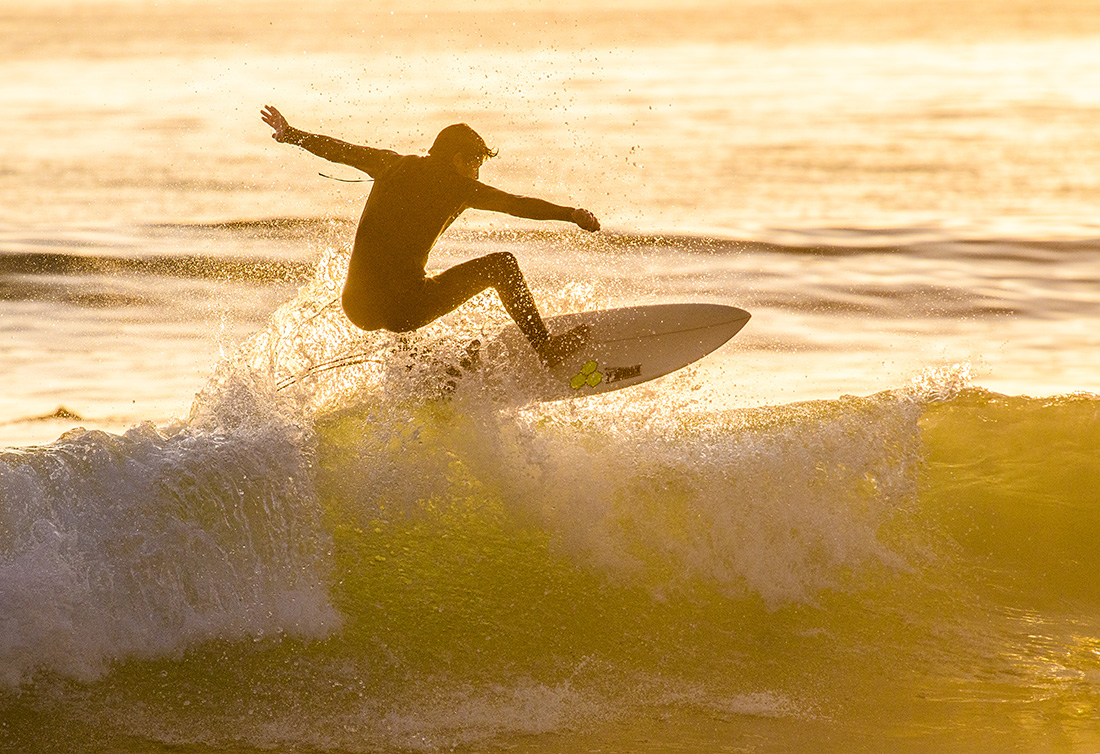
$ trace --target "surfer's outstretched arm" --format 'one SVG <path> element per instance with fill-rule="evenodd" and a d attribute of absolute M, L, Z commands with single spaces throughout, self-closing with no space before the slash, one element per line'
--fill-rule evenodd
<path fill-rule="evenodd" d="M 272 137 L 275 141 L 299 146 L 316 155 L 329 161 L 348 165 L 374 176 L 391 159 L 399 156 L 396 152 L 351 144 L 325 135 L 313 134 L 291 126 L 286 119 L 275 107 L 268 105 L 261 110 L 261 119 L 273 129 Z"/>
<path fill-rule="evenodd" d="M 483 185 L 470 205 L 473 208 L 499 212 L 523 218 L 538 220 L 556 220 L 574 223 L 583 229 L 593 233 L 601 228 L 598 220 L 589 210 L 558 205 L 541 199 L 516 195 L 488 186 Z"/>

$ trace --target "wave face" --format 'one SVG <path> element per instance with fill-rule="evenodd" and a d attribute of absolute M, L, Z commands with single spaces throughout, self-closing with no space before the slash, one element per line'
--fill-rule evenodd
<path fill-rule="evenodd" d="M 872 395 L 758 408 L 708 408 L 693 372 L 587 402 L 533 405 L 490 398 L 471 381 L 443 394 L 437 387 L 484 315 L 475 311 L 405 339 L 354 332 L 329 306 L 346 259 L 335 253 L 262 332 L 223 363 L 182 426 L 138 426 L 121 436 L 75 430 L 53 444 L 0 455 L 0 712 L 4 744 L 26 751 L 81 747 L 138 752 L 156 746 L 353 751 L 528 748 L 614 742 L 613 750 L 657 751 L 673 740 L 699 751 L 769 739 L 776 749 L 840 750 L 858 739 L 916 740 L 948 751 L 1043 742 L 1036 716 L 1054 720 L 1069 750 L 1094 744 L 1100 593 L 1095 585 L 1100 401 L 1086 394 L 1047 399 L 1002 396 L 968 385 L 964 369 L 931 370 L 910 385 Z"/>

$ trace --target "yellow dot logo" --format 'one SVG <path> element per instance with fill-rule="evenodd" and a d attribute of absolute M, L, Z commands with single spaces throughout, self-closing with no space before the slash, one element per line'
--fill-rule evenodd
<path fill-rule="evenodd" d="M 570 379 L 570 385 L 574 390 L 578 390 L 586 385 L 590 387 L 595 387 L 600 384 L 603 379 L 603 374 L 598 371 L 598 365 L 596 361 L 589 361 L 583 365 L 579 373 Z"/>

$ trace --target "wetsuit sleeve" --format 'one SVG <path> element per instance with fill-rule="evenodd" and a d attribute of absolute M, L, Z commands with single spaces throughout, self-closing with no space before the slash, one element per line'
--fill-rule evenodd
<path fill-rule="evenodd" d="M 475 188 L 467 204 L 471 208 L 499 212 L 518 217 L 536 220 L 549 220 L 572 221 L 573 208 L 554 204 L 545 200 L 511 194 L 479 182 L 475 182 Z"/>
<path fill-rule="evenodd" d="M 329 161 L 348 165 L 364 172 L 375 178 L 401 157 L 397 152 L 352 144 L 330 137 L 291 128 L 286 143 L 295 144 L 320 157 Z"/>

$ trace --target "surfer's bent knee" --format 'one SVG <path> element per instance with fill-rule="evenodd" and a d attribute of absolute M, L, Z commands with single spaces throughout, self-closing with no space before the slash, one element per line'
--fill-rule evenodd
<path fill-rule="evenodd" d="M 494 252 L 491 256 L 495 257 L 509 269 L 519 270 L 519 265 L 518 260 L 512 252 L 504 251 L 499 252 Z"/>

